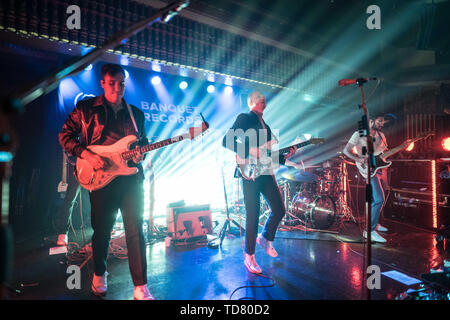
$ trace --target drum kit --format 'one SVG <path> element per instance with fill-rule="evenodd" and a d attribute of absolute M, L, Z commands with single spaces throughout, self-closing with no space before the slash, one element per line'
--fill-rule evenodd
<path fill-rule="evenodd" d="M 301 224 L 307 228 L 319 230 L 329 229 L 337 219 L 344 218 L 356 222 L 347 203 L 347 197 L 348 183 L 346 166 L 344 160 L 338 157 L 324 162 L 316 166 L 311 166 L 301 170 L 291 167 L 281 166 L 275 173 L 278 183 L 287 211 L 284 220 L 284 225 L 289 226 Z"/>

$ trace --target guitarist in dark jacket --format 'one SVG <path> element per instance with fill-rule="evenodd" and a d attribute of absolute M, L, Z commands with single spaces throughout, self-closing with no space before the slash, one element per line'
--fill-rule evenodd
<path fill-rule="evenodd" d="M 134 298 L 146 300 L 153 299 L 147 288 L 147 273 L 146 250 L 143 232 L 143 170 L 139 163 L 144 157 L 138 151 L 132 160 L 139 169 L 138 174 L 127 176 L 119 176 L 103 188 L 90 192 L 91 212 L 91 221 L 93 230 L 92 243 L 94 270 L 92 285 L 92 292 L 97 295 L 105 295 L 107 288 L 107 280 L 106 263 L 111 232 L 119 209 L 123 217 L 131 276 L 134 284 Z M 102 78 L 100 83 L 104 91 L 104 95 L 89 99 L 80 101 L 67 119 L 59 135 L 59 141 L 63 148 L 72 155 L 84 159 L 90 163 L 95 170 L 102 169 L 109 165 L 104 158 L 86 148 L 90 145 L 111 145 L 127 135 L 137 135 L 143 144 L 147 143 L 144 128 L 145 119 L 142 111 L 131 105 L 131 115 L 123 98 L 125 87 L 125 72 L 119 65 L 107 64 L 102 67 Z"/>
<path fill-rule="evenodd" d="M 382 211 L 385 199 L 385 195 L 384 191 L 387 187 L 387 168 L 383 168 L 378 170 L 376 174 L 371 179 L 372 192 L 371 215 L 371 223 L 372 229 L 371 238 L 373 242 L 379 242 L 383 243 L 387 240 L 376 231 L 386 232 L 387 228 L 379 224 L 380 213 Z M 368 164 L 367 156 L 362 156 L 362 148 L 367 146 L 366 141 L 366 137 L 360 137 L 359 132 L 355 131 L 343 151 L 346 156 L 358 163 L 366 165 Z M 373 138 L 374 152 L 375 156 L 387 151 L 387 142 L 385 136 L 381 130 L 384 125 L 384 116 L 381 115 L 369 120 L 370 133 Z M 356 146 L 356 154 L 352 151 Z M 364 232 L 364 237 L 367 237 L 365 230 Z M 360 173 L 363 175 L 366 173 Z"/>
<path fill-rule="evenodd" d="M 244 264 L 248 271 L 254 273 L 261 273 L 262 271 L 255 259 L 255 252 L 256 242 L 261 245 L 270 256 L 275 257 L 278 255 L 272 244 L 277 229 L 286 211 L 276 180 L 271 172 L 267 172 L 252 180 L 242 179 L 243 192 L 246 211 L 246 222 L 245 243 L 246 243 Z M 264 146 L 270 150 L 273 144 L 278 142 L 276 138 L 269 127 L 262 118 L 266 105 L 265 96 L 258 92 L 254 92 L 248 96 L 248 105 L 251 111 L 248 113 L 243 113 L 239 114 L 232 127 L 223 138 L 223 146 L 235 152 L 240 159 L 246 159 L 250 156 L 256 159 L 260 157 L 260 148 Z M 268 202 L 271 209 L 271 213 L 265 224 L 263 232 L 257 236 L 260 210 L 260 194 L 262 194 Z M 287 155 L 280 155 L 280 163 L 284 165 L 284 161 L 296 152 L 296 148 L 293 146 Z"/>

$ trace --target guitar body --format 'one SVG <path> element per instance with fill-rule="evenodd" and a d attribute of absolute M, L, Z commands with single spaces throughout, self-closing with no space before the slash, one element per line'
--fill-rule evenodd
<path fill-rule="evenodd" d="M 236 160 L 239 171 L 244 179 L 249 180 L 254 180 L 258 177 L 266 173 L 272 172 L 272 168 L 273 164 L 271 157 L 265 157 L 258 159 L 256 159 L 250 155 L 249 159 L 241 159 L 236 154 Z"/>
<path fill-rule="evenodd" d="M 138 168 L 134 167 L 128 167 L 128 160 L 126 160 L 122 157 L 122 153 L 130 150 L 130 146 L 137 141 L 136 136 L 130 135 L 123 138 L 111 145 L 106 146 L 98 145 L 91 145 L 86 148 L 102 157 L 106 164 L 103 169 L 95 171 L 88 161 L 78 158 L 76 164 L 76 175 L 78 181 L 82 187 L 89 191 L 99 190 L 107 185 L 118 176 L 134 175 L 138 172 Z"/>
<path fill-rule="evenodd" d="M 389 166 L 393 163 L 389 161 L 385 161 L 379 156 L 381 155 L 377 155 L 376 157 L 375 155 L 375 165 L 376 165 L 375 169 L 372 169 L 371 174 L 371 178 L 375 176 L 375 175 L 380 169 L 389 167 Z M 367 166 L 358 162 L 357 161 L 356 165 L 361 175 L 365 178 L 367 178 Z"/>
<path fill-rule="evenodd" d="M 318 144 L 324 142 L 324 138 L 312 138 L 312 139 L 287 147 L 278 150 L 277 153 L 272 154 L 271 151 L 265 148 L 261 148 L 260 151 L 261 156 L 257 159 L 250 155 L 248 159 L 242 159 L 236 154 L 236 160 L 239 171 L 244 179 L 249 180 L 254 180 L 258 177 L 265 174 L 272 174 L 275 167 L 274 163 L 277 164 L 277 159 L 273 160 L 273 156 L 277 157 L 281 154 L 287 153 L 291 147 L 301 148 L 311 144 Z"/>

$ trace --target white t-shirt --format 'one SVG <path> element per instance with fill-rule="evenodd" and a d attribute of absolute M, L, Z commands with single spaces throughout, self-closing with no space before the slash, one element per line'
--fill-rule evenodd
<path fill-rule="evenodd" d="M 387 144 L 385 136 L 381 131 L 376 131 L 376 134 L 372 137 L 373 139 L 374 153 L 375 156 L 380 154 L 387 149 Z M 367 142 L 366 137 L 360 137 L 359 132 L 357 131 L 353 133 L 353 134 L 348 142 L 349 143 L 356 146 L 357 150 L 359 156 L 362 156 L 362 147 L 367 145 L 366 140 Z"/>

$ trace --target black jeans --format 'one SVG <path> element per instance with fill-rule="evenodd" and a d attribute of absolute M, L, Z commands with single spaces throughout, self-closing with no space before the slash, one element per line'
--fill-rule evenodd
<path fill-rule="evenodd" d="M 246 253 L 250 255 L 255 253 L 256 240 L 258 229 L 260 210 L 260 194 L 262 194 L 270 206 L 271 213 L 265 224 L 262 234 L 268 241 L 273 241 L 279 224 L 284 216 L 286 210 L 276 181 L 273 175 L 262 175 L 253 181 L 244 179 L 242 179 L 243 190 L 246 213 L 246 231 L 245 235 L 246 239 Z"/>
<path fill-rule="evenodd" d="M 106 262 L 111 234 L 119 208 L 121 212 L 124 224 L 130 271 L 134 286 L 147 284 L 147 273 L 146 250 L 145 242 L 143 232 L 143 181 L 137 174 L 130 176 L 120 176 L 116 178 L 109 184 L 105 187 L 96 191 L 90 192 L 91 208 L 91 220 L 93 231 L 92 242 L 94 266 L 94 271 L 96 275 L 100 276 L 104 274 L 106 270 Z"/>

